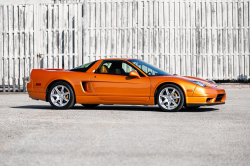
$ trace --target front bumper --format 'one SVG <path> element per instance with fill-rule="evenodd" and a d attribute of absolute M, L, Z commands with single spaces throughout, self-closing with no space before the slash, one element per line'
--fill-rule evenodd
<path fill-rule="evenodd" d="M 193 95 L 191 96 L 186 97 L 186 105 L 191 107 L 192 106 L 197 106 L 212 105 L 225 104 L 226 97 L 226 93 L 224 89 L 220 89 L 216 87 L 208 87 L 204 88 L 204 87 L 197 86 L 194 91 Z"/>

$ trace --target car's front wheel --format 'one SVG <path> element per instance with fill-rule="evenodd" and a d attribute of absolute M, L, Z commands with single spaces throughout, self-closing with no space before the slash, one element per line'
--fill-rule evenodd
<path fill-rule="evenodd" d="M 73 90 L 69 84 L 65 82 L 60 81 L 55 83 L 51 86 L 51 87 L 49 91 L 49 101 L 52 107 L 58 109 L 67 109 L 73 107 L 75 103 L 75 98 Z"/>
<path fill-rule="evenodd" d="M 160 88 L 160 89 L 157 94 L 157 101 L 160 108 L 164 111 L 179 111 L 183 106 L 185 101 L 183 92 L 182 91 L 178 86 L 171 84 L 167 84 Z"/>

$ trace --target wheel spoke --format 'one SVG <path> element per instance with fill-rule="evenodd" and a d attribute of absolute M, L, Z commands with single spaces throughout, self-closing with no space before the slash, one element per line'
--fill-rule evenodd
<path fill-rule="evenodd" d="M 162 101 L 160 104 L 162 105 L 166 103 L 168 101 L 166 100 Z"/>
<path fill-rule="evenodd" d="M 63 99 L 60 99 L 60 105 L 62 105 Z"/>
<path fill-rule="evenodd" d="M 173 99 L 179 99 L 181 97 L 179 96 L 174 96 Z"/>
<path fill-rule="evenodd" d="M 166 98 L 168 96 L 166 95 L 160 95 L 160 97 Z"/>
<path fill-rule="evenodd" d="M 69 93 L 70 92 L 66 92 L 65 94 L 64 92 L 64 95 L 68 95 Z"/>
<path fill-rule="evenodd" d="M 57 98 L 54 103 L 56 103 L 61 99 Z"/>
<path fill-rule="evenodd" d="M 177 104 L 173 99 L 172 102 L 174 105 L 175 106 L 177 106 Z"/>
<path fill-rule="evenodd" d="M 175 92 L 175 89 L 172 89 L 174 90 L 171 92 L 172 96 Z"/>
<path fill-rule="evenodd" d="M 64 97 L 63 101 L 64 99 L 67 103 L 69 100 L 68 99 Z"/>
<path fill-rule="evenodd" d="M 167 87 L 166 89 L 166 94 L 169 95 L 170 94 Z"/>
<path fill-rule="evenodd" d="M 168 102 L 168 109 L 170 109 L 170 104 L 172 103 Z"/>
<path fill-rule="evenodd" d="M 61 93 L 64 93 L 64 86 L 62 86 Z"/>
<path fill-rule="evenodd" d="M 56 90 L 57 94 L 60 94 L 60 92 L 57 87 L 53 88 Z"/>
<path fill-rule="evenodd" d="M 58 98 L 59 97 L 58 94 L 52 94 L 53 97 L 57 97 Z"/>

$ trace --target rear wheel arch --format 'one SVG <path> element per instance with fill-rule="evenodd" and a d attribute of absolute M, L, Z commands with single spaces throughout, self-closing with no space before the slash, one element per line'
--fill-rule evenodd
<path fill-rule="evenodd" d="M 50 101 L 48 99 L 49 96 L 48 93 L 53 84 L 57 82 L 64 82 L 68 84 L 72 89 L 74 93 L 74 97 L 75 95 L 75 91 L 73 87 L 68 81 L 64 80 L 60 80 L 62 79 L 58 80 L 55 80 L 50 83 L 47 87 L 46 92 L 46 102 Z M 75 101 L 77 100 L 75 99 L 74 99 Z"/>
<path fill-rule="evenodd" d="M 186 95 L 182 87 L 176 83 L 170 82 L 164 82 L 159 85 L 158 86 L 155 91 L 154 94 L 154 103 L 155 105 L 158 104 L 157 101 L 157 96 L 156 98 L 157 93 L 160 89 L 161 87 L 167 84 L 170 84 L 178 86 L 182 91 L 184 95 L 184 104 L 186 104 Z"/>

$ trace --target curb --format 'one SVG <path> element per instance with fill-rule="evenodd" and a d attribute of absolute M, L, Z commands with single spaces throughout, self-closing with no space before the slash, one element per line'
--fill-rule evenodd
<path fill-rule="evenodd" d="M 220 88 L 227 89 L 237 89 L 250 88 L 250 84 L 248 83 L 221 83 L 217 84 Z"/>
<path fill-rule="evenodd" d="M 1 92 L 0 90 L 0 95 L 4 95 L 15 94 L 28 94 L 28 92 Z"/>

